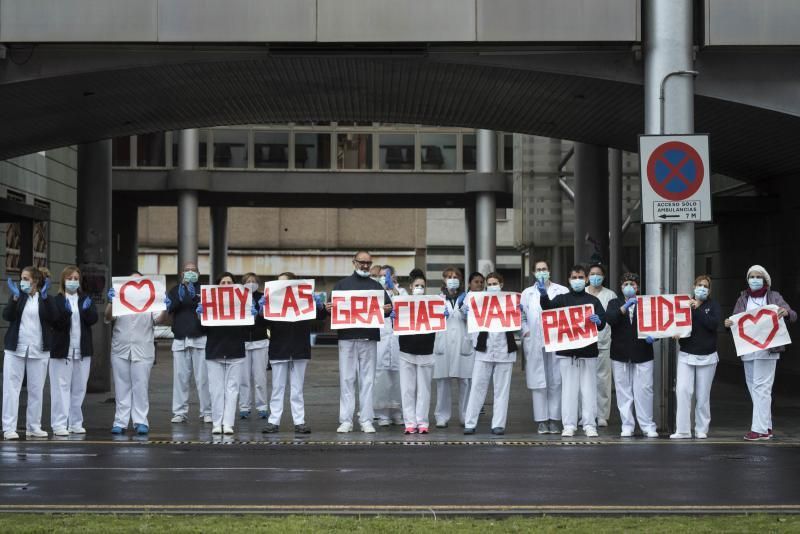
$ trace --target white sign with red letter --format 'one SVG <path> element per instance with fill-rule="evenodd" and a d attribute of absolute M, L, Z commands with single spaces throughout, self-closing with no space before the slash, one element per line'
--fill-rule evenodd
<path fill-rule="evenodd" d="M 582 348 L 598 341 L 598 333 L 597 326 L 588 317 L 595 313 L 594 306 L 590 304 L 581 305 L 542 311 L 541 321 L 546 352 L 556 352 Z"/>
<path fill-rule="evenodd" d="M 263 309 L 264 318 L 272 321 L 293 322 L 314 319 L 316 318 L 316 304 L 313 296 L 315 284 L 314 280 L 278 280 L 266 282 L 264 291 L 265 303 Z"/>
<path fill-rule="evenodd" d="M 778 316 L 779 306 L 767 305 L 752 310 L 734 315 L 730 319 L 733 323 L 731 330 L 736 350 L 737 356 L 785 345 L 792 344 L 784 319 Z"/>
<path fill-rule="evenodd" d="M 234 284 L 227 285 L 201 285 L 201 302 L 203 309 L 201 316 L 201 325 L 206 326 L 254 325 L 254 318 L 252 314 L 252 295 L 249 289 L 242 285 Z"/>
<path fill-rule="evenodd" d="M 638 339 L 645 339 L 649 336 L 655 339 L 678 336 L 682 338 L 690 336 L 692 328 L 692 311 L 690 305 L 691 297 L 687 295 L 661 295 L 657 296 L 646 295 L 637 297 L 637 313 Z"/>
<path fill-rule="evenodd" d="M 164 300 L 166 289 L 165 275 L 158 276 L 126 277 L 112 277 L 112 284 L 116 294 L 112 304 L 112 315 L 116 317 L 134 314 L 157 312 L 165 310 Z"/>
<path fill-rule="evenodd" d="M 512 292 L 487 292 L 470 292 L 467 296 L 466 303 L 470 311 L 468 315 L 468 333 L 483 332 L 502 332 L 519 330 L 521 326 L 521 313 L 519 307 L 521 294 Z"/>
<path fill-rule="evenodd" d="M 446 318 L 444 314 L 446 307 L 445 299 L 441 296 L 427 295 L 420 295 L 416 296 L 397 296 L 393 298 L 393 308 L 395 312 L 394 327 L 394 335 L 423 334 L 437 332 L 446 330 Z"/>
<path fill-rule="evenodd" d="M 331 301 L 333 306 L 331 312 L 331 329 L 369 328 L 381 328 L 384 323 L 384 315 L 383 306 L 386 293 L 382 290 L 366 290 L 356 291 L 333 291 Z"/>

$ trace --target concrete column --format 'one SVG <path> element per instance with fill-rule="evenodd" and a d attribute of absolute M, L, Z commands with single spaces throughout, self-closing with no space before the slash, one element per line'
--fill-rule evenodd
<path fill-rule="evenodd" d="M 476 192 L 475 206 L 476 220 L 476 249 L 477 269 L 485 274 L 495 270 L 496 266 L 496 200 L 494 192 Z M 476 130 L 476 172 L 481 173 L 497 173 L 497 137 L 495 132 L 490 130 Z"/>
<path fill-rule="evenodd" d="M 227 253 L 228 249 L 227 228 L 228 210 L 226 206 L 212 206 L 210 210 L 210 216 L 211 228 L 209 248 L 210 252 L 210 260 L 211 270 L 209 274 L 209 279 L 212 284 L 223 272 L 227 271 Z"/>
<path fill-rule="evenodd" d="M 76 218 L 76 243 L 77 255 L 76 262 L 83 273 L 83 289 L 93 300 L 99 312 L 103 312 L 106 302 L 106 292 L 111 283 L 112 227 L 112 175 L 111 171 L 112 147 L 110 140 L 78 145 L 77 203 Z M 94 349 L 88 386 L 88 392 L 105 392 L 111 390 L 111 374 L 109 353 L 110 341 L 110 328 L 101 319 L 92 328 Z"/>
<path fill-rule="evenodd" d="M 583 143 L 575 143 L 575 205 L 574 257 L 576 263 L 588 264 L 595 261 L 608 262 L 608 152 L 607 148 Z"/>
<path fill-rule="evenodd" d="M 608 201 L 609 211 L 608 223 L 609 227 L 609 255 L 608 268 L 609 286 L 614 291 L 619 286 L 619 282 L 622 272 L 622 254 L 623 250 L 622 233 L 622 152 L 618 149 L 610 149 L 608 154 L 609 160 L 609 197 Z"/>
<path fill-rule="evenodd" d="M 112 220 L 112 276 L 127 276 L 133 271 L 138 269 L 138 206 L 125 201 L 121 195 L 114 195 L 113 199 Z"/>
<path fill-rule="evenodd" d="M 652 0 L 645 5 L 645 134 L 674 133 L 693 133 L 693 120 L 694 80 L 693 76 L 675 73 L 693 69 L 693 2 L 689 0 Z M 665 292 L 687 291 L 694 279 L 694 228 L 692 224 L 669 225 L 652 224 L 645 227 L 646 292 L 651 294 Z M 675 342 L 659 342 L 662 347 L 656 351 L 654 390 L 656 398 L 655 417 L 660 428 L 666 429 L 674 426 L 674 401 L 672 393 L 676 351 Z M 673 259 L 677 251 L 681 252 Z"/>
<path fill-rule="evenodd" d="M 476 250 L 476 222 L 475 207 L 468 205 L 465 209 L 465 232 L 464 255 L 465 264 L 464 265 L 464 274 L 465 278 L 477 269 Z"/>
<path fill-rule="evenodd" d="M 198 191 L 178 191 L 178 270 L 180 271 L 185 263 L 189 262 L 198 263 L 198 217 L 197 213 L 198 203 Z M 194 129 L 180 131 L 179 166 L 180 171 L 193 171 L 199 169 L 198 131 Z"/>

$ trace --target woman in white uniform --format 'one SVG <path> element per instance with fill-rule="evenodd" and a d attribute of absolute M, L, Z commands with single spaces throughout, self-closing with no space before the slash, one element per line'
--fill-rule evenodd
<path fill-rule="evenodd" d="M 60 292 L 54 298 L 59 317 L 57 326 L 54 330 L 49 369 L 51 400 L 51 425 L 55 436 L 67 436 L 71 433 L 84 434 L 82 406 L 85 397 L 93 352 L 92 327 L 98 320 L 97 310 L 91 298 L 81 292 L 81 272 L 77 266 L 66 266 L 61 275 Z"/>
<path fill-rule="evenodd" d="M 245 344 L 245 359 L 242 365 L 242 376 L 239 394 L 240 414 L 240 419 L 247 419 L 251 413 L 251 409 L 254 403 L 260 419 L 266 419 L 269 414 L 268 404 L 269 400 L 268 389 L 268 358 L 269 340 L 265 323 L 257 318 L 254 325 L 247 328 L 247 334 Z M 242 276 L 242 284 L 250 290 L 253 303 L 257 303 L 264 294 L 258 290 L 262 287 L 256 273 L 249 272 Z"/>
<path fill-rule="evenodd" d="M 373 392 L 374 413 L 378 420 L 379 426 L 402 425 L 403 421 L 399 367 L 400 351 L 398 337 L 393 334 L 393 322 L 388 317 L 384 322 L 377 345 L 376 371 Z M 385 265 L 380 268 L 378 281 L 390 296 L 407 295 L 405 289 L 398 287 L 396 274 L 394 268 L 389 265 Z"/>
<path fill-rule="evenodd" d="M 772 439 L 773 429 L 771 409 L 772 396 L 771 396 L 777 363 L 781 352 L 785 352 L 785 345 L 774 348 L 752 352 L 741 356 L 744 368 L 746 381 L 753 405 L 753 411 L 751 429 L 743 438 L 748 441 Z M 746 278 L 749 288 L 741 293 L 733 311 L 734 315 L 770 304 L 779 307 L 778 316 L 788 318 L 791 323 L 797 321 L 797 314 L 790 307 L 779 293 L 771 289 L 771 277 L 764 267 L 754 264 L 747 272 Z M 729 329 L 732 325 L 731 319 L 725 319 L 725 326 Z"/>

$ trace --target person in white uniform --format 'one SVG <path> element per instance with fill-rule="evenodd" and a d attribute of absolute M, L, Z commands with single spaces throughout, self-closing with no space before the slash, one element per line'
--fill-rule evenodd
<path fill-rule="evenodd" d="M 8 285 L 11 297 L 3 312 L 3 319 L 10 322 L 4 340 L 2 426 L 5 440 L 19 440 L 17 430 L 19 401 L 23 380 L 27 380 L 26 438 L 45 438 L 49 436 L 41 427 L 41 416 L 44 385 L 46 380 L 52 337 L 52 330 L 58 319 L 58 311 L 52 298 L 48 298 L 49 281 L 34 265 L 22 269 L 19 286 L 8 278 Z"/>
<path fill-rule="evenodd" d="M 212 423 L 211 408 L 205 357 L 207 339 L 196 313 L 196 308 L 200 301 L 199 273 L 196 264 L 189 262 L 184 265 L 180 283 L 168 292 L 170 306 L 167 310 L 172 316 L 173 341 L 172 345 L 173 359 L 173 384 L 172 423 L 182 423 L 187 421 L 191 380 L 193 374 L 199 402 L 199 416 L 206 423 Z"/>
<path fill-rule="evenodd" d="M 653 345 L 654 339 L 649 336 L 645 339 L 638 339 L 637 300 L 636 296 L 639 288 L 639 276 L 633 273 L 624 273 L 621 279 L 621 288 L 623 299 L 615 298 L 609 302 L 606 317 L 607 324 L 611 327 L 611 357 L 618 407 L 622 422 L 621 437 L 632 437 L 637 420 L 644 435 L 649 438 L 658 438 L 656 425 L 653 420 L 653 364 L 654 356 Z"/>
<path fill-rule="evenodd" d="M 452 396 L 451 389 L 455 383 L 458 388 L 458 416 L 463 426 L 466 419 L 466 409 L 470 388 L 470 384 L 474 363 L 474 346 L 471 338 L 467 333 L 466 326 L 460 310 L 466 294 L 461 291 L 464 277 L 458 268 L 450 266 L 444 269 L 442 293 L 446 300 L 446 307 L 448 314 L 446 331 L 437 333 L 434 350 L 435 354 L 433 376 L 436 386 L 437 397 L 434 413 L 437 428 L 447 428 L 452 415 Z"/>
<path fill-rule="evenodd" d="M 610 416 L 612 387 L 612 369 L 610 356 L 611 334 L 611 328 L 607 326 L 599 331 L 597 367 L 597 427 L 608 427 L 608 420 Z M 608 308 L 609 301 L 617 297 L 616 293 L 603 285 L 606 276 L 605 267 L 599 263 L 595 263 L 590 266 L 588 275 L 589 283 L 585 291 L 599 299 L 604 309 Z"/>
<path fill-rule="evenodd" d="M 59 317 L 57 325 L 53 332 L 49 370 L 51 401 L 51 425 L 55 436 L 67 437 L 70 433 L 84 434 L 82 405 L 85 397 L 93 352 L 92 327 L 98 320 L 98 314 L 91 297 L 81 292 L 81 273 L 78 266 L 66 266 L 61 274 L 60 291 L 54 298 Z"/>
<path fill-rule="evenodd" d="M 242 366 L 242 377 L 239 394 L 240 408 L 240 419 L 247 419 L 250 415 L 254 403 L 260 419 L 266 419 L 269 414 L 268 376 L 267 372 L 269 341 L 266 323 L 257 317 L 254 325 L 247 328 L 247 339 L 245 343 L 246 356 Z M 258 303 L 263 294 L 260 290 L 261 286 L 260 281 L 255 273 L 250 272 L 242 276 L 242 284 L 249 289 L 252 295 L 253 303 Z"/>
<path fill-rule="evenodd" d="M 707 275 L 700 275 L 695 280 L 691 303 L 692 313 L 692 331 L 690 336 L 679 340 L 680 351 L 678 357 L 676 383 L 676 432 L 669 437 L 673 439 L 691 439 L 691 412 L 693 395 L 695 402 L 695 439 L 706 439 L 711 419 L 710 396 L 712 383 L 719 358 L 717 352 L 717 330 L 719 326 L 721 315 L 719 303 L 711 298 L 711 278 Z"/>
<path fill-rule="evenodd" d="M 743 438 L 749 441 L 772 439 L 773 429 L 771 408 L 772 398 L 772 389 L 777 363 L 781 353 L 785 351 L 785 346 L 781 346 L 745 354 L 740 357 L 743 363 L 746 381 L 753 405 L 751 430 Z M 780 294 L 772 289 L 771 278 L 765 268 L 759 265 L 752 265 L 747 272 L 746 278 L 749 288 L 740 294 L 733 311 L 734 315 L 770 304 L 779 306 L 779 317 L 788 318 L 791 323 L 797 321 L 797 314 L 786 302 Z M 729 329 L 732 325 L 731 319 L 725 319 L 725 326 Z"/>
<path fill-rule="evenodd" d="M 561 376 L 555 352 L 545 352 L 541 318 L 540 293 L 534 285 L 522 291 L 520 307 L 523 314 L 522 337 L 525 359 L 526 384 L 532 395 L 532 405 L 534 420 L 538 424 L 537 433 L 542 434 L 556 434 L 560 432 L 559 425 L 561 418 Z M 534 266 L 534 284 L 540 283 L 545 285 L 549 298 L 553 299 L 558 295 L 568 293 L 568 288 L 550 281 L 550 268 L 547 260 L 538 260 Z"/>
<path fill-rule="evenodd" d="M 380 339 L 377 344 L 377 352 L 374 391 L 374 412 L 378 419 L 379 426 L 401 425 L 404 423 L 403 419 L 399 370 L 400 351 L 398 336 L 393 335 L 393 320 L 390 318 L 385 321 L 380 333 Z M 379 272 L 379 282 L 390 296 L 407 295 L 406 289 L 398 287 L 395 269 L 390 265 L 383 265 Z"/>
<path fill-rule="evenodd" d="M 151 371 L 155 361 L 154 325 L 166 319 L 166 312 L 157 312 L 134 314 L 117 317 L 112 317 L 112 304 L 116 294 L 112 286 L 108 291 L 108 302 L 104 315 L 104 323 L 113 325 L 111 345 L 111 362 L 115 394 L 115 413 L 111 433 L 115 435 L 125 434 L 131 422 L 137 435 L 147 435 L 149 431 L 149 384 Z M 135 270 L 130 276 L 141 277 L 141 273 Z M 164 303 L 169 305 L 167 296 Z"/>
<path fill-rule="evenodd" d="M 493 383 L 494 400 L 492 414 L 491 433 L 495 435 L 504 435 L 506 427 L 511 378 L 517 350 L 514 332 L 481 332 L 472 335 L 475 342 L 475 359 L 467 408 L 464 434 L 475 434 L 479 415 L 487 394 L 489 382 Z M 486 275 L 486 292 L 499 292 L 502 288 L 504 280 L 501 274 L 493 272 Z M 472 312 L 465 303 L 463 317 Z"/>

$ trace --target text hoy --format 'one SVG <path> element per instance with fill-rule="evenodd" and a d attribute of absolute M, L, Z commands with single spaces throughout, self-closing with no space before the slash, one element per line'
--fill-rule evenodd
<path fill-rule="evenodd" d="M 226 286 L 203 286 L 201 289 L 201 299 L 203 306 L 202 320 L 208 320 L 223 321 L 241 319 L 249 316 L 249 308 L 248 303 L 251 299 L 249 289 L 239 285 L 230 285 Z"/>

